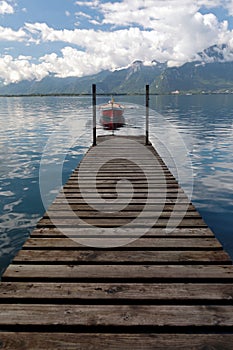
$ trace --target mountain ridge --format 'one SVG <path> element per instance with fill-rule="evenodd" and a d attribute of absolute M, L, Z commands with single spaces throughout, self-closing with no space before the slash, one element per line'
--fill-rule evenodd
<path fill-rule="evenodd" d="M 75 77 L 59 78 L 52 75 L 46 77 L 39 81 L 23 81 L 0 86 L 0 95 L 24 95 L 57 94 L 90 94 L 92 84 L 96 83 L 98 93 L 127 94 L 139 94 L 144 92 L 146 83 L 150 85 L 150 92 L 156 94 L 179 93 L 209 93 L 224 92 L 233 93 L 233 53 L 224 45 L 219 46 L 215 45 L 199 53 L 194 61 L 186 63 L 178 67 L 168 67 L 167 61 L 163 63 L 153 60 L 149 65 L 139 60 L 134 61 L 130 66 L 113 71 L 104 70 L 96 74 L 79 78 Z M 226 53 L 232 60 L 224 61 Z"/>

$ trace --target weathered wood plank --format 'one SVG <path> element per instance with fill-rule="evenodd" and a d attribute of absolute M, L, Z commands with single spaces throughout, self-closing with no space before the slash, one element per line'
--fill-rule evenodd
<path fill-rule="evenodd" d="M 154 173 L 153 176 L 147 176 L 147 179 L 144 174 L 137 173 L 135 172 L 131 174 L 128 174 L 123 176 L 115 173 L 113 174 L 108 174 L 98 173 L 98 174 L 97 178 L 95 175 L 86 173 L 85 176 L 85 182 L 90 180 L 91 182 L 95 183 L 109 181 L 118 181 L 123 178 L 124 179 L 128 180 L 133 183 L 142 182 L 142 183 L 149 180 L 151 184 L 156 183 L 158 179 L 163 179 L 165 182 L 171 178 L 171 174 L 168 170 L 163 176 L 159 171 L 158 173 Z M 77 175 L 75 174 L 71 176 L 71 181 L 75 180 L 77 179 Z"/>
<path fill-rule="evenodd" d="M 181 264 L 188 263 L 192 263 L 207 264 L 211 263 L 220 264 L 231 263 L 229 256 L 223 251 L 172 251 L 153 251 L 149 250 L 143 251 L 133 251 L 112 251 L 100 250 L 93 252 L 93 250 L 78 251 L 76 250 L 54 250 L 20 250 L 12 262 L 19 264 L 29 262 L 52 263 L 90 263 L 92 262 L 97 264 L 100 263 L 147 263 L 151 264 L 156 263 L 170 263 L 172 264 L 177 263 Z"/>
<path fill-rule="evenodd" d="M 154 191 L 150 191 L 150 198 L 166 198 L 166 196 L 172 198 L 178 198 L 176 197 L 182 198 L 186 198 L 186 196 L 183 191 L 184 190 L 178 189 L 171 189 L 162 188 L 158 191 L 159 190 L 154 189 Z M 59 193 L 58 197 L 66 197 L 77 198 L 81 197 L 85 195 L 85 198 L 96 198 L 96 195 L 90 192 L 78 192 L 80 191 L 71 192 L 67 191 L 63 191 Z M 138 191 L 138 192 L 134 191 L 133 195 L 135 199 L 136 198 L 148 199 L 148 192 L 143 190 L 143 192 Z M 122 193 L 121 191 L 121 196 L 122 198 L 131 199 L 131 192 L 125 191 Z M 110 195 L 118 193 L 114 190 L 111 191 L 107 190 L 102 192 Z"/>
<path fill-rule="evenodd" d="M 56 265 L 15 264 L 11 264 L 4 273 L 3 277 L 3 281 L 15 280 L 22 281 L 31 280 L 35 281 L 39 279 L 44 281 L 53 280 L 58 280 L 63 281 L 71 279 L 78 281 L 81 279 L 89 280 L 94 279 L 102 279 L 106 281 L 106 279 L 123 279 L 129 281 L 132 279 L 149 280 L 160 281 L 169 279 L 171 281 L 181 280 L 184 281 L 195 280 L 197 281 L 209 279 L 220 282 L 225 281 L 233 282 L 233 270 L 232 266 L 224 265 L 151 265 L 109 265 L 98 265 L 98 267 L 94 265 L 59 265 L 59 269 Z"/>
<path fill-rule="evenodd" d="M 116 191 L 116 184 L 112 184 L 112 185 L 101 183 L 92 182 L 88 182 L 84 185 L 86 186 L 82 185 L 82 189 L 88 190 L 90 189 L 90 185 L 96 185 L 96 188 L 100 191 L 105 192 L 110 191 L 108 192 Z M 181 191 L 177 183 L 176 184 L 170 183 L 169 184 L 160 182 L 162 183 L 155 183 L 150 185 L 150 191 L 152 188 L 154 192 L 155 191 L 162 189 L 160 188 L 165 188 L 170 190 L 171 191 L 177 192 Z M 73 191 L 80 192 L 80 189 L 78 185 L 73 183 L 72 184 L 68 184 L 62 188 L 64 193 L 68 193 Z M 148 189 L 148 184 L 133 184 L 132 182 L 133 188 L 135 193 L 140 192 L 138 193 L 143 192 L 147 193 Z"/>
<path fill-rule="evenodd" d="M 114 219 L 121 218 L 130 218 L 128 219 L 136 218 L 140 213 L 140 211 L 135 212 L 131 211 L 115 211 L 111 207 L 107 210 L 102 212 L 91 210 L 88 211 L 84 210 L 76 210 L 78 211 L 71 210 L 67 205 L 66 210 L 54 211 L 50 209 L 44 214 L 43 218 L 74 218 L 74 215 L 78 215 L 80 217 L 95 218 L 99 220 L 100 218 L 103 219 L 112 218 L 114 215 Z M 182 212 L 160 211 L 150 210 L 152 211 L 146 210 L 143 218 L 150 218 L 153 216 L 158 216 L 161 218 L 170 218 L 172 212 L 172 216 L 180 218 L 184 213 Z M 185 217 L 194 218 L 201 218 L 200 214 L 195 211 L 187 211 Z"/>
<path fill-rule="evenodd" d="M 144 168 L 135 167 L 122 167 L 121 163 L 110 167 L 107 166 L 101 167 L 101 165 L 97 163 L 94 168 L 93 165 L 94 160 L 89 164 L 95 171 L 89 172 L 85 169 L 81 169 L 83 170 L 82 174 L 86 174 L 88 179 L 82 178 L 84 182 L 90 178 L 100 180 L 102 176 L 105 176 L 107 172 L 112 176 L 112 180 L 115 180 L 115 174 L 118 178 L 121 173 L 128 178 L 134 178 L 135 174 L 141 177 L 143 182 L 147 182 L 147 178 L 151 176 L 151 181 L 156 183 L 156 182 L 161 180 L 174 181 L 176 180 L 174 176 L 167 167 L 163 166 L 156 167 L 152 165 L 150 167 L 148 164 L 149 160 L 140 165 Z M 78 167 L 70 176 L 70 180 L 78 180 L 80 176 L 79 169 Z M 89 165 L 85 161 L 85 167 Z M 96 169 L 97 166 L 98 172 Z"/>
<path fill-rule="evenodd" d="M 96 187 L 101 188 L 110 188 L 108 189 L 114 188 L 117 186 L 120 180 L 126 180 L 132 185 L 134 189 L 141 188 L 147 189 L 150 186 L 151 189 L 159 189 L 163 187 L 172 188 L 177 188 L 180 186 L 177 186 L 177 181 L 175 184 L 175 180 L 171 180 L 162 178 L 157 178 L 156 180 L 152 179 L 149 179 L 149 181 L 139 178 L 141 177 L 131 178 L 124 178 L 124 177 L 121 179 L 117 177 L 115 178 L 112 174 L 111 178 L 104 176 L 99 176 L 96 178 L 86 178 L 81 182 L 82 188 L 87 188 L 91 184 L 92 186 L 96 185 Z M 78 188 L 80 184 L 79 184 L 77 180 L 71 178 L 69 182 L 67 182 L 65 189 L 68 188 Z"/>
<path fill-rule="evenodd" d="M 135 248 L 139 250 L 140 249 L 154 249 L 158 250 L 162 248 L 178 250 L 179 248 L 183 248 L 188 249 L 188 248 L 199 249 L 211 249 L 209 250 L 218 249 L 222 249 L 220 242 L 215 238 L 170 238 L 169 236 L 162 238 L 141 238 L 137 239 L 132 242 L 125 245 L 121 249 Z M 88 245 L 88 237 L 76 241 L 67 237 L 65 238 L 29 238 L 23 246 L 23 249 L 36 249 L 40 248 L 53 249 L 64 248 L 83 249 L 85 245 L 85 241 Z M 103 237 L 96 237 L 96 240 L 103 240 Z M 107 240 L 110 238 L 108 236 Z M 83 242 L 84 246 L 81 243 Z M 117 248 L 118 250 L 121 248 Z"/>
<path fill-rule="evenodd" d="M 180 305 L 176 306 L 170 305 L 112 305 L 80 305 L 55 305 L 51 304 L 47 305 L 28 304 L 2 304 L 1 311 L 0 326 L 5 324 L 10 325 L 38 325 L 40 326 L 53 325 L 55 330 L 60 325 L 81 326 L 86 327 L 107 326 L 122 326 L 126 327 L 129 326 L 166 327 L 206 327 L 204 326 L 213 327 L 233 326 L 233 305 L 224 306 L 204 305 L 191 306 L 187 305 Z"/>
<path fill-rule="evenodd" d="M 161 300 L 166 301 L 198 301 L 208 300 L 206 301 L 233 303 L 233 283 L 226 284 L 216 283 L 128 283 L 65 283 L 17 282 L 2 282 L 0 285 L 0 302 L 10 298 L 13 304 L 15 299 L 22 299 L 23 302 L 31 298 L 31 302 L 38 303 L 42 299 L 50 299 L 54 302 L 58 299 L 74 299 L 75 302 L 83 300 L 101 300 L 102 303 L 104 300 L 119 299 L 132 300 L 136 303 L 141 301 L 148 300 L 161 302 Z"/>
<path fill-rule="evenodd" d="M 163 228 L 150 228 L 143 236 L 144 238 L 153 237 L 191 237 L 195 238 L 208 237 L 210 238 L 214 236 L 213 232 L 208 228 L 177 228 L 171 231 L 172 232 L 167 232 L 167 229 Z M 47 238 L 59 237 L 64 236 L 64 233 L 57 228 L 41 227 L 43 228 L 36 228 L 31 232 L 30 237 L 38 238 L 49 237 Z M 88 236 L 88 237 L 92 237 L 89 229 L 81 228 L 79 236 L 84 238 Z M 76 234 L 72 228 L 66 228 L 66 232 L 69 237 L 76 236 Z M 130 237 L 133 237 L 132 233 Z M 114 235 L 112 233 L 111 237 Z"/>
<path fill-rule="evenodd" d="M 38 333 L 32 332 L 27 333 L 23 332 L 4 332 L 0 334 L 0 341 L 2 345 L 2 349 L 11 350 L 13 349 L 18 350 L 36 350 L 45 350 L 63 349 L 70 350 L 103 350 L 107 349 L 116 350 L 127 350 L 131 349 L 140 350 L 153 350 L 157 349 L 162 350 L 199 350 L 203 349 L 220 350 L 232 350 L 233 334 L 170 334 L 149 333 L 145 334 L 103 333 L 46 333 L 42 332 Z"/>
<path fill-rule="evenodd" d="M 156 183 L 158 181 L 164 180 L 164 178 L 166 182 L 172 182 L 176 181 L 176 179 L 172 173 L 168 170 L 165 170 L 165 172 L 160 172 L 158 171 L 156 172 L 151 180 L 152 183 Z M 135 179 L 135 182 L 143 183 L 147 183 L 147 179 L 144 173 L 142 172 L 134 172 L 134 175 L 140 175 L 141 177 L 141 179 Z M 77 168 L 71 175 L 67 182 L 67 183 L 72 182 L 77 182 L 78 180 L 78 175 L 79 173 Z M 87 177 L 89 178 L 81 179 L 85 182 L 87 182 L 92 176 L 92 178 L 98 180 L 96 181 L 100 181 L 101 176 L 101 172 L 99 171 L 96 176 L 96 178 L 94 174 L 87 174 Z M 112 181 L 116 181 L 115 176 L 111 176 L 113 177 L 109 180 L 111 184 Z M 147 168 L 147 166 L 145 163 L 145 168 Z M 133 175 L 129 176 L 132 177 L 133 177 Z"/>
<path fill-rule="evenodd" d="M 83 177 L 84 185 L 86 185 L 86 182 L 90 181 L 90 183 L 97 184 L 105 183 L 107 181 L 115 181 L 116 183 L 120 181 L 121 180 L 127 180 L 133 184 L 138 184 L 136 183 L 145 184 L 151 183 L 151 187 L 154 183 L 155 185 L 159 183 L 157 182 L 169 183 L 169 177 L 166 176 L 168 175 L 160 176 L 155 174 L 152 176 L 148 176 L 148 178 L 145 178 L 145 176 L 135 172 L 133 174 L 129 175 L 124 175 L 124 176 L 117 174 L 116 173 L 107 175 L 108 174 L 100 174 L 96 177 L 92 174 L 85 174 Z M 77 182 L 77 177 L 76 175 L 73 179 L 71 176 L 71 184 L 73 181 Z"/>
<path fill-rule="evenodd" d="M 189 205 L 190 202 L 186 196 L 182 196 L 181 198 L 180 194 L 178 198 L 173 196 L 171 199 L 170 195 L 167 195 L 165 200 L 164 197 L 157 198 L 153 198 L 153 204 L 164 204 L 162 205 L 171 204 L 185 204 Z M 58 194 L 53 203 L 58 204 L 64 204 L 64 200 L 68 200 L 69 204 L 86 204 L 86 202 L 83 198 L 82 196 L 78 196 L 78 197 L 74 195 L 68 197 L 63 194 Z M 133 198 L 131 199 L 129 204 L 144 204 L 145 206 L 145 199 L 143 198 Z M 128 205 L 128 197 L 126 197 L 120 200 L 118 198 L 118 203 Z M 93 200 L 93 204 L 95 203 Z"/>
<path fill-rule="evenodd" d="M 130 203 L 121 210 L 121 212 L 126 212 L 135 211 L 139 212 L 143 210 L 146 212 L 152 210 L 156 212 L 161 211 L 161 207 L 162 206 L 157 203 L 150 204 L 150 209 L 145 208 L 145 204 L 132 204 Z M 174 205 L 175 207 L 175 213 L 179 212 L 180 211 L 184 212 L 184 211 L 189 213 L 193 211 L 196 211 L 195 207 L 191 204 L 187 205 L 188 204 L 177 203 L 179 204 L 165 204 L 163 208 L 163 212 L 172 212 L 174 209 Z M 87 204 L 75 204 L 69 203 L 69 206 L 72 210 L 77 211 L 93 211 L 93 208 Z M 48 211 L 63 211 L 67 210 L 67 205 L 62 203 L 54 203 L 49 207 Z M 116 209 L 118 205 L 117 203 L 111 203 L 110 208 L 114 208 L 112 209 L 113 211 L 115 207 Z"/>
<path fill-rule="evenodd" d="M 85 218 L 81 223 L 78 217 L 76 218 L 70 218 L 66 219 L 58 218 L 54 219 L 53 221 L 49 219 L 43 218 L 37 223 L 37 227 L 43 227 L 45 226 L 50 227 L 54 227 L 55 225 L 59 227 L 80 227 L 86 223 L 93 226 L 106 227 L 110 227 L 112 228 L 125 225 L 130 224 L 132 228 L 146 227 L 151 226 L 148 222 L 148 218 L 140 218 L 136 224 L 132 222 L 133 218 L 131 219 L 117 218 L 111 218 L 103 219 L 105 218 L 98 219 L 98 221 L 94 218 Z M 155 221 L 155 227 L 167 227 L 172 226 L 172 227 L 176 226 L 181 227 L 207 227 L 203 220 L 199 218 L 195 218 L 183 217 L 185 218 L 174 217 L 172 221 L 173 222 L 169 222 L 169 218 L 160 218 Z"/>
<path fill-rule="evenodd" d="M 113 180 L 102 180 L 98 178 L 95 180 L 82 180 L 82 187 L 88 187 L 89 184 L 95 185 L 99 188 L 105 187 L 109 188 L 116 187 L 117 183 L 117 180 L 111 179 Z M 178 187 L 178 182 L 174 179 L 170 180 L 170 179 L 159 178 L 150 182 L 150 187 L 161 187 L 161 185 L 165 185 L 168 187 Z M 144 181 L 136 179 L 135 181 L 130 181 L 136 189 L 137 188 L 147 188 L 148 186 L 148 181 L 145 179 Z M 63 188 L 78 188 L 79 184 L 78 179 L 73 179 L 71 177 Z"/>

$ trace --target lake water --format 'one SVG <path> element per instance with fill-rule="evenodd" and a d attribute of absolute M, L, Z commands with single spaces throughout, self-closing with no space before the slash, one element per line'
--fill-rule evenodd
<path fill-rule="evenodd" d="M 55 197 L 59 189 L 59 184 L 56 180 L 57 169 L 62 168 L 62 183 L 66 182 L 71 172 L 75 168 L 90 145 L 92 132 L 91 127 L 92 118 L 91 97 L 1 97 L 0 102 L 0 122 L 1 134 L 0 145 L 1 149 L 0 156 L 0 275 L 26 239 L 38 220 L 43 214 L 46 208 Z M 233 257 L 233 119 L 233 95 L 192 95 L 188 96 L 150 96 L 150 138 L 171 168 L 205 220 L 215 233 L 227 252 Z M 124 96 L 117 99 L 126 105 L 125 114 L 128 126 L 115 133 L 127 135 L 138 135 L 144 132 L 145 117 L 144 96 Z M 41 184 L 39 176 L 40 171 L 45 171 L 44 178 L 48 177 L 48 182 L 42 190 L 46 193 L 43 204 L 41 199 Z M 107 101 L 108 97 L 99 97 L 96 102 L 100 104 Z M 98 126 L 97 134 L 107 133 Z M 41 170 L 41 162 L 44 168 Z"/>

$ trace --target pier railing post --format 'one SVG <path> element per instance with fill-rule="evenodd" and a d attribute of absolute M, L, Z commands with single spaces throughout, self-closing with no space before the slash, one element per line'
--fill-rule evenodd
<path fill-rule="evenodd" d="M 146 85 L 146 127 L 145 144 L 148 145 L 149 143 L 149 85 Z"/>
<path fill-rule="evenodd" d="M 92 98 L 93 114 L 93 146 L 96 146 L 96 84 L 93 84 L 92 87 Z"/>

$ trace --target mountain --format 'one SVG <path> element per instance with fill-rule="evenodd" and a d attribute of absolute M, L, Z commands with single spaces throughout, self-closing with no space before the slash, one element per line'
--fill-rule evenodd
<path fill-rule="evenodd" d="M 217 62 L 204 64 L 202 63 L 194 62 L 192 63 L 187 63 L 182 66 L 178 68 L 174 67 L 164 71 L 158 83 L 154 87 L 154 83 L 151 87 L 151 90 L 155 91 L 159 91 L 161 93 L 165 93 L 175 91 L 177 90 L 183 92 L 222 92 L 226 90 L 233 91 L 233 62 L 222 62 L 224 63 Z"/>
<path fill-rule="evenodd" d="M 215 45 L 199 53 L 195 61 L 188 62 L 179 67 L 168 67 L 167 62 L 163 63 L 153 60 L 150 65 L 145 65 L 142 61 L 136 60 L 128 67 L 112 71 L 105 70 L 97 74 L 80 78 L 75 77 L 59 78 L 51 75 L 39 81 L 22 81 L 16 84 L 0 85 L 0 95 L 7 95 L 36 94 L 90 94 L 92 83 L 96 84 L 98 93 L 128 94 L 139 93 L 144 93 L 146 84 L 150 84 L 150 89 L 151 93 L 170 93 L 175 91 L 196 93 L 201 92 L 222 92 L 224 91 L 233 92 L 233 52 L 225 45 L 219 46 Z"/>
<path fill-rule="evenodd" d="M 55 77 L 51 75 L 46 77 L 39 81 L 34 80 L 32 81 L 25 80 L 18 83 L 13 83 L 3 86 L 5 85 L 0 86 L 0 94 L 5 95 L 36 94 L 72 94 L 91 93 L 91 85 L 96 81 L 100 81 L 104 79 L 106 75 L 109 75 L 109 71 L 103 71 L 96 75 L 89 76 L 81 78 L 74 77 L 60 78 Z"/>
<path fill-rule="evenodd" d="M 202 61 L 209 62 L 224 62 L 225 60 L 225 56 L 226 52 L 230 50 L 229 47 L 225 44 L 221 44 L 223 45 L 214 45 L 206 49 L 202 52 L 199 52 L 198 55 Z"/>
<path fill-rule="evenodd" d="M 155 88 L 153 85 L 152 89 L 156 90 L 156 88 L 161 92 L 177 91 L 188 92 L 225 92 L 223 91 L 233 92 L 233 51 L 232 53 L 226 45 L 221 45 L 219 46 L 215 45 L 197 54 L 198 59 L 192 62 L 186 63 L 180 67 L 173 67 L 165 70 L 161 76 L 159 82 Z M 227 61 L 230 57 L 232 61 Z"/>
<path fill-rule="evenodd" d="M 96 81 L 98 90 L 104 93 L 108 92 L 117 93 L 143 93 L 145 89 L 145 84 L 152 84 L 155 80 L 159 78 L 163 72 L 167 69 L 167 64 L 162 64 L 154 60 L 150 66 L 145 66 L 142 61 L 136 61 L 127 68 L 111 72 L 100 82 Z"/>

